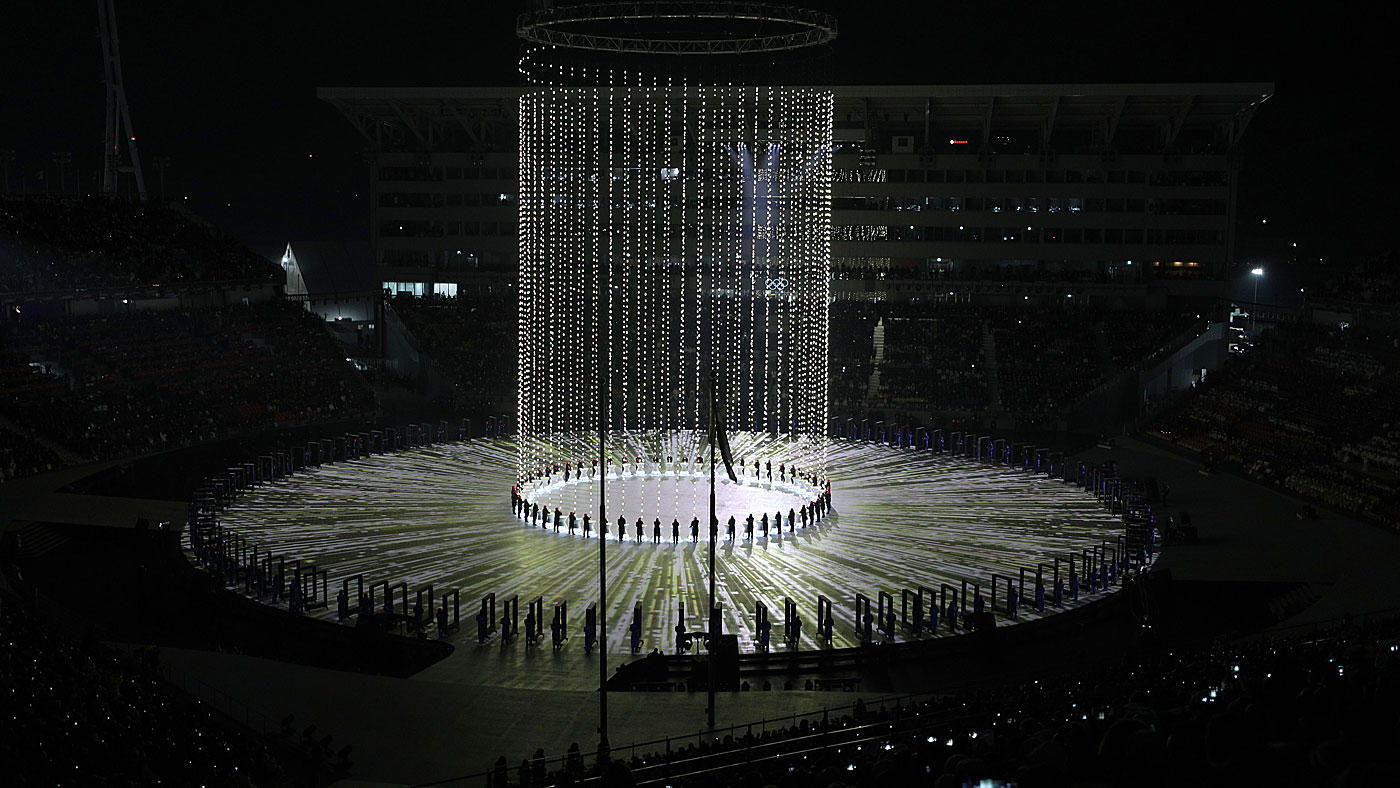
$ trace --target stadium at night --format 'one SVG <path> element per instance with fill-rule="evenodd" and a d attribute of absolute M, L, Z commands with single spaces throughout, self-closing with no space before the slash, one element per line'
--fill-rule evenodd
<path fill-rule="evenodd" d="M 228 106 L 278 113 L 277 144 L 307 149 L 237 158 L 252 192 L 204 191 L 174 124 L 145 64 L 122 63 L 115 0 L 99 0 L 105 131 L 90 158 L 0 127 L 0 616 L 0 686 L 10 698 L 0 777 L 6 784 L 409 785 L 1080 785 L 1327 784 L 1393 773 L 1400 502 L 1394 253 L 1315 252 L 1310 239 L 1278 241 L 1282 199 L 1259 192 L 1285 175 L 1251 164 L 1286 139 L 1270 68 L 1147 69 L 1117 48 L 1087 71 L 979 9 L 890 9 L 715 0 L 520 3 L 521 8 L 435 9 L 411 24 L 412 68 L 368 52 L 399 36 L 398 22 L 360 20 L 379 37 L 362 55 L 342 22 L 286 11 L 337 44 L 286 48 L 295 101 L 228 91 Z M 1047 55 L 974 81 L 928 81 L 1024 47 Z M 122 7 L 128 57 L 178 29 Z M 304 190 L 333 193 L 313 219 Z"/>

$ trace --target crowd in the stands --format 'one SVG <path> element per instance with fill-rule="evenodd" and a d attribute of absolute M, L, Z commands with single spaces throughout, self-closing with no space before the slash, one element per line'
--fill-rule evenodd
<path fill-rule="evenodd" d="M 0 736 L 0 771 L 7 786 L 134 786 L 139 785 L 280 786 L 325 784 L 349 771 L 348 749 L 332 755 L 330 741 L 299 740 L 295 735 L 255 734 L 161 679 L 152 651 L 126 655 L 93 641 L 78 643 L 52 633 L 25 603 L 8 594 L 0 596 L 0 681 L 5 735 Z"/>
<path fill-rule="evenodd" d="M 1162 312 L 1145 321 L 1139 312 L 1080 308 L 1046 309 L 976 306 L 961 302 L 936 300 L 905 302 L 836 301 L 831 305 L 832 405 L 836 413 L 855 414 L 871 410 L 963 415 L 1004 412 L 1019 422 L 1050 425 L 1093 388 L 1168 349 L 1169 344 L 1197 322 L 1196 315 Z M 878 382 L 871 378 L 872 371 L 879 371 Z"/>
<path fill-rule="evenodd" d="M 837 280 L 847 280 L 877 282 L 1023 282 L 1075 284 L 1086 283 L 1121 283 L 1125 281 L 1138 281 L 1138 273 L 1133 267 L 1075 268 L 1052 265 L 1007 264 L 1003 265 L 935 263 L 931 265 L 908 265 L 894 264 L 880 260 L 874 261 L 858 259 L 850 260 L 835 259 L 832 264 L 832 277 Z"/>
<path fill-rule="evenodd" d="M 1264 332 L 1249 352 L 1233 357 L 1227 366 L 1208 377 L 1195 396 L 1154 424 L 1154 433 L 1201 453 L 1212 463 L 1227 462 L 1237 465 L 1251 476 L 1343 511 L 1400 530 L 1400 342 L 1394 334 L 1385 331 L 1285 322 Z"/>
<path fill-rule="evenodd" d="M 1141 312 L 1067 309 L 1010 311 L 992 318 L 998 365 L 998 377 L 1003 407 L 1027 421 L 1051 421 L 1065 408 L 1099 384 L 1137 366 L 1168 349 L 1166 343 L 1178 337 L 1197 321 L 1194 314 L 1156 313 L 1146 320 Z"/>
<path fill-rule="evenodd" d="M 879 394 L 881 402 L 895 408 L 931 406 L 940 410 L 971 411 L 987 406 L 989 400 L 988 365 L 983 361 L 985 317 L 976 309 L 965 305 L 943 304 L 930 310 L 921 307 L 893 309 L 886 313 L 883 324 L 884 362 L 881 366 Z"/>
<path fill-rule="evenodd" d="M 5 420 L 7 455 L 15 456 L 15 476 L 54 464 L 44 445 L 54 443 L 78 459 L 93 460 L 148 453 L 289 423 L 354 417 L 374 409 L 372 394 L 349 366 L 317 318 L 291 303 L 277 301 L 253 306 L 233 306 L 199 312 L 145 311 L 115 314 L 11 319 L 0 328 L 0 419 Z"/>
<path fill-rule="evenodd" d="M 115 200 L 0 200 L 0 293 L 75 293 L 111 287 L 152 286 L 168 287 L 213 282 L 279 282 L 282 275 L 279 267 L 197 217 L 177 208 Z"/>
<path fill-rule="evenodd" d="M 854 786 L 921 785 L 939 788 L 970 785 L 1233 786 L 1379 785 L 1400 782 L 1400 714 L 1399 628 L 1394 621 L 1343 626 L 1322 634 L 1299 634 L 1126 659 L 1116 666 L 970 690 L 897 705 L 856 704 L 843 714 L 803 720 L 797 725 L 614 761 L 609 770 L 610 786 L 658 779 L 675 786 Z M 492 784 L 569 785 L 597 771 L 590 758 L 572 748 L 564 758 L 547 761 L 542 750 L 515 769 L 499 759 Z"/>
<path fill-rule="evenodd" d="M 468 293 L 464 291 L 454 298 L 416 298 L 404 296 L 394 298 L 391 305 L 416 340 L 420 351 L 428 354 L 434 367 L 453 387 L 452 402 L 458 413 L 490 413 L 513 408 L 517 378 L 515 364 L 518 333 L 514 295 L 501 292 Z"/>
<path fill-rule="evenodd" d="M 1386 252 L 1363 258 L 1349 265 L 1320 265 L 1311 271 L 1313 283 L 1305 292 L 1311 302 L 1325 302 L 1360 303 L 1393 309 L 1400 305 L 1400 271 L 1396 270 L 1400 262 L 1400 252 L 1391 250 Z"/>
<path fill-rule="evenodd" d="M 14 479 L 52 471 L 65 466 L 64 460 L 48 447 L 34 441 L 16 431 L 0 427 L 0 483 Z M 8 375 L 10 368 L 0 361 L 0 376 Z M 0 381 L 0 387 L 5 387 L 5 383 Z"/>

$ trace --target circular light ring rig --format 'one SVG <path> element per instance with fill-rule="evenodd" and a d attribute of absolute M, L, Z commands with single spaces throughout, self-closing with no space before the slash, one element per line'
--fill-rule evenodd
<path fill-rule="evenodd" d="M 550 8 L 518 16 L 515 30 L 519 39 L 541 45 L 610 53 L 696 55 L 777 52 L 827 44 L 835 39 L 837 32 L 835 17 L 820 12 L 777 4 L 716 1 L 674 0 L 658 2 L 600 3 Z"/>

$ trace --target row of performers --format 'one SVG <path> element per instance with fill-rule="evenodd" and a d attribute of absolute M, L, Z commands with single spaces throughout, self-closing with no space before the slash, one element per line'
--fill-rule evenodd
<path fill-rule="evenodd" d="M 532 503 L 518 492 L 518 488 L 512 488 L 512 506 L 515 516 L 533 526 L 550 527 L 551 522 L 557 534 L 567 525 L 568 534 L 574 534 L 578 529 L 579 521 L 575 512 L 568 513 L 567 522 L 558 506 L 551 514 L 547 506 L 542 509 L 538 502 Z M 786 518 L 790 534 L 800 525 L 804 529 L 820 522 L 830 513 L 831 491 L 829 483 L 823 492 L 800 509 L 790 508 Z M 751 513 L 745 521 L 745 538 L 750 541 L 754 539 L 756 522 L 761 529 L 762 536 L 766 538 L 770 530 L 770 519 L 766 511 L 758 521 Z M 621 515 L 617 521 L 617 539 L 624 542 L 627 535 L 627 518 Z M 654 544 L 662 542 L 662 521 L 657 517 L 653 522 L 652 535 Z M 732 515 L 727 522 L 728 539 L 735 542 L 738 523 Z M 639 517 L 635 522 L 636 542 L 642 542 L 645 537 L 645 523 Z M 771 522 L 775 533 L 781 533 L 785 516 L 778 510 Z M 679 543 L 681 525 L 678 519 L 672 519 L 671 534 L 673 543 Z M 592 524 L 589 513 L 584 513 L 582 520 L 584 538 L 591 536 Z M 690 539 L 698 542 L 699 520 L 696 516 L 690 523 Z M 604 539 L 610 535 L 609 524 L 603 523 L 600 536 Z"/>
<path fill-rule="evenodd" d="M 519 483 L 526 484 L 541 481 L 548 484 L 561 474 L 564 482 L 584 479 L 585 468 L 581 459 L 578 463 L 566 462 L 562 466 L 557 462 L 540 466 L 518 478 Z M 668 467 L 674 472 L 684 472 L 688 466 L 692 469 L 706 462 L 702 454 L 692 458 L 682 457 L 678 461 L 670 455 L 666 457 L 663 464 L 661 457 L 654 457 L 650 463 L 660 473 L 665 473 Z M 821 486 L 815 473 L 802 473 L 794 463 L 791 467 L 781 461 L 778 466 L 778 480 L 782 483 L 804 481 L 815 487 Z M 756 459 L 752 466 L 752 478 L 756 480 L 766 479 L 771 483 L 774 478 L 774 469 L 771 460 L 762 463 Z M 632 466 L 634 475 L 645 475 L 647 466 L 641 457 L 637 455 Z M 736 467 L 738 476 L 748 476 L 748 466 L 742 456 Z M 587 471 L 589 479 L 595 478 L 598 470 L 598 458 L 593 458 Z M 629 465 L 624 457 L 619 464 L 619 475 L 627 475 Z M 610 472 L 611 462 L 604 464 L 604 473 Z"/>

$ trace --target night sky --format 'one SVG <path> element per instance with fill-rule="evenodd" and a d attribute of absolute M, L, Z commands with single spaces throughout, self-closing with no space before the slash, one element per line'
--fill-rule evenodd
<path fill-rule="evenodd" d="M 1396 176 L 1392 146 L 1381 143 L 1394 100 L 1393 33 L 1400 19 L 1394 3 L 1341 12 L 1316 3 L 1296 15 L 1291 4 L 1063 3 L 858 2 L 821 2 L 840 19 L 834 79 L 844 83 L 1274 82 L 1277 92 L 1245 134 L 1240 256 L 1277 265 L 1292 255 L 1336 261 L 1395 247 L 1389 235 Z M 316 86 L 515 85 L 513 21 L 519 2 L 419 0 L 376 4 L 205 0 L 175 3 L 117 1 L 128 97 L 151 196 L 161 191 L 153 156 L 169 156 L 165 191 L 271 257 L 288 241 L 368 236 L 362 141 L 333 109 L 315 99 Z M 91 184 L 99 162 L 103 101 L 95 2 L 67 0 L 6 0 L 0 54 L 0 148 L 16 151 L 11 184 L 24 176 L 32 189 L 55 151 L 70 151 L 85 183 Z"/>

